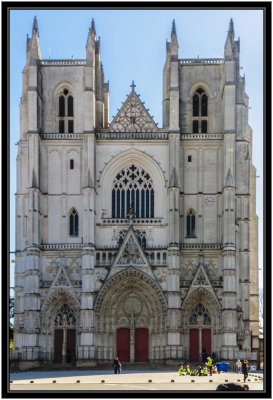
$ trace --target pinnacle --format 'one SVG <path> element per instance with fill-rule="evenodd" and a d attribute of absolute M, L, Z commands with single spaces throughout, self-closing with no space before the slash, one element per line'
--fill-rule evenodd
<path fill-rule="evenodd" d="M 94 18 L 92 18 L 91 25 L 91 34 L 92 32 L 95 36 L 96 35 L 96 31 L 95 26 Z"/>
<path fill-rule="evenodd" d="M 172 34 L 176 34 L 176 30 L 175 19 L 173 19 L 172 26 L 172 30 L 171 34 L 174 35 Z"/>
<path fill-rule="evenodd" d="M 175 21 L 174 18 L 172 23 L 171 40 L 171 46 L 176 46 L 173 48 L 177 49 L 175 51 L 177 54 L 178 47 L 178 43 L 176 29 Z"/>
<path fill-rule="evenodd" d="M 33 27 L 32 31 L 33 33 L 35 32 L 39 35 L 38 25 L 37 18 L 35 15 L 33 22 Z"/>
<path fill-rule="evenodd" d="M 233 20 L 231 17 L 230 21 L 228 33 L 228 36 L 230 36 L 234 38 L 234 25 Z"/>

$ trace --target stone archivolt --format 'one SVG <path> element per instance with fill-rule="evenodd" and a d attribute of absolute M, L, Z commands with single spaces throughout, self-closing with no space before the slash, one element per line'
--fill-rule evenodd
<path fill-rule="evenodd" d="M 133 321 L 135 327 L 145 326 L 149 326 L 152 332 L 160 331 L 165 328 L 165 316 L 167 307 L 166 300 L 162 291 L 155 281 L 145 274 L 131 267 L 117 274 L 104 285 L 97 298 L 95 305 L 95 310 L 97 321 L 98 331 L 105 331 L 105 322 L 111 319 L 111 332 L 115 328 L 123 326 L 130 327 Z"/>

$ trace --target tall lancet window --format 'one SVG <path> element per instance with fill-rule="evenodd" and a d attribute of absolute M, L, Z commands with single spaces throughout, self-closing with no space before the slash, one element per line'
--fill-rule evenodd
<path fill-rule="evenodd" d="M 60 94 L 58 100 L 58 127 L 59 133 L 73 133 L 74 131 L 74 99 L 69 90 L 65 88 Z"/>
<path fill-rule="evenodd" d="M 192 209 L 188 212 L 186 220 L 187 224 L 187 237 L 196 237 L 195 228 L 195 215 Z"/>
<path fill-rule="evenodd" d="M 200 88 L 194 93 L 192 100 L 192 132 L 195 133 L 207 133 L 208 117 L 208 98 L 204 90 Z"/>
<path fill-rule="evenodd" d="M 70 236 L 78 236 L 78 231 L 79 219 L 77 211 L 73 208 L 70 213 L 69 222 L 69 230 Z"/>
<path fill-rule="evenodd" d="M 126 169 L 121 170 L 117 175 L 113 183 L 112 190 L 112 218 L 128 218 L 128 214 L 134 215 L 135 218 L 154 218 L 154 195 L 153 182 L 149 174 L 143 169 L 133 164 Z"/>

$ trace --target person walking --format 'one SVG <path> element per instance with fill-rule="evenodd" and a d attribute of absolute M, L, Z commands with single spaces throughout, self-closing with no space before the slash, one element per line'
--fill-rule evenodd
<path fill-rule="evenodd" d="M 210 374 L 211 377 L 212 375 L 212 373 L 213 361 L 211 357 L 207 357 L 207 363 L 206 363 L 208 370 Z"/>
<path fill-rule="evenodd" d="M 114 373 L 116 374 L 119 373 L 120 375 L 121 369 L 121 364 L 117 356 L 116 356 L 113 362 Z"/>
<path fill-rule="evenodd" d="M 248 376 L 248 361 L 246 360 L 244 360 L 242 364 L 242 371 L 244 378 L 244 382 L 245 382 Z"/>
<path fill-rule="evenodd" d="M 242 364 L 239 358 L 236 363 L 237 374 L 238 373 L 240 373 L 241 372 Z"/>

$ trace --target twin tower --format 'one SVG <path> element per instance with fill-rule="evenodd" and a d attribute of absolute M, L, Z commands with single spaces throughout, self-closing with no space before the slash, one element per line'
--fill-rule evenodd
<path fill-rule="evenodd" d="M 252 163 L 252 131 L 248 124 L 248 97 L 245 91 L 245 78 L 240 76 L 240 42 L 235 40 L 234 27 L 231 19 L 225 43 L 223 58 L 203 59 L 183 59 L 178 56 L 179 48 L 175 21 L 172 25 L 171 39 L 166 46 L 166 57 L 163 73 L 163 126 L 159 128 L 131 84 L 131 91 L 113 120 L 109 121 L 109 84 L 105 82 L 94 21 L 89 29 L 86 47 L 86 58 L 82 60 L 42 59 L 39 43 L 39 28 L 35 17 L 31 36 L 27 41 L 27 60 L 24 68 L 17 164 L 15 304 L 14 330 L 15 346 L 12 357 L 25 365 L 47 362 L 66 363 L 75 362 L 79 365 L 107 363 L 117 354 L 123 362 L 176 363 L 184 359 L 198 362 L 211 353 L 217 359 L 257 358 L 259 354 L 257 219 L 255 205 L 255 168 Z"/>

